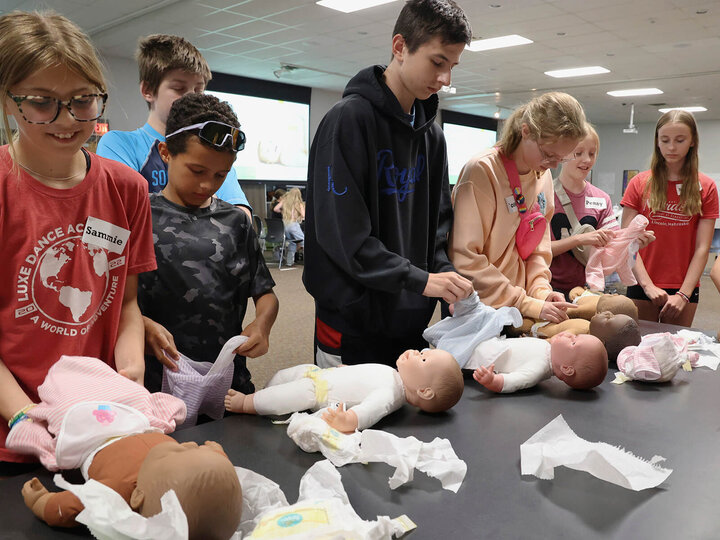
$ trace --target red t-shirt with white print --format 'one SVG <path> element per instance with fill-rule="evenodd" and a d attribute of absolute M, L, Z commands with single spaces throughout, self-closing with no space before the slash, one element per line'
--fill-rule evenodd
<path fill-rule="evenodd" d="M 632 178 L 621 201 L 622 206 L 632 208 L 649 219 L 647 230 L 653 230 L 657 239 L 639 252 L 651 280 L 659 288 L 680 288 L 683 282 L 695 250 L 696 235 L 700 219 L 717 219 L 719 202 L 716 183 L 709 177 L 699 172 L 702 204 L 702 215 L 689 216 L 683 213 L 680 203 L 681 182 L 668 182 L 666 209 L 656 212 L 650 212 L 649 201 L 643 197 L 646 184 L 650 177 L 652 171 L 645 171 Z"/>
<path fill-rule="evenodd" d="M 114 368 L 114 353 L 127 275 L 156 269 L 152 234 L 152 223 L 146 183 L 143 177 L 126 166 L 91 154 L 91 168 L 81 184 L 62 191 L 45 186 L 23 171 L 14 171 L 7 145 L 0 148 L 0 289 L 0 358 L 30 398 L 37 402 L 37 388 L 43 381 L 50 367 L 63 355 L 75 355 L 99 358 Z M 33 461 L 5 449 L 6 423 L 0 421 L 0 461 Z"/>

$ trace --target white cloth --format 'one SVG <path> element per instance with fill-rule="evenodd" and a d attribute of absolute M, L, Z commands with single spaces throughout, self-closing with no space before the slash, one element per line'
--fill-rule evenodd
<path fill-rule="evenodd" d="M 412 480 L 415 469 L 441 481 L 443 489 L 457 492 L 467 472 L 467 464 L 457 457 L 449 440 L 436 437 L 433 441 L 426 443 L 414 437 L 400 438 L 384 431 L 368 429 L 350 434 L 343 434 L 332 428 L 320 418 L 319 413 L 312 414 L 296 413 L 291 418 L 288 427 L 288 435 L 306 452 L 320 452 L 336 466 L 342 466 L 349 463 L 383 462 L 395 467 L 395 472 L 389 480 L 390 489 L 394 489 Z"/>
<path fill-rule="evenodd" d="M 316 411 L 337 403 L 345 403 L 346 409 L 354 411 L 358 419 L 358 429 L 362 430 L 371 426 L 388 414 L 400 408 L 405 403 L 405 393 L 399 373 L 393 368 L 380 364 L 363 364 L 334 368 L 322 369 L 310 364 L 303 364 L 279 371 L 269 381 L 267 387 L 254 393 L 254 407 L 259 415 L 281 415 L 310 409 Z"/>
<path fill-rule="evenodd" d="M 509 393 L 534 386 L 543 380 L 548 379 L 553 375 L 551 361 L 551 344 L 546 340 L 530 337 L 522 337 L 520 338 L 493 338 L 477 345 L 465 367 L 471 369 L 482 367 L 488 367 L 493 363 L 495 372 L 503 375 L 504 383 L 502 393 Z"/>
<path fill-rule="evenodd" d="M 171 394 L 185 402 L 187 409 L 187 416 L 182 427 L 190 427 L 196 425 L 198 414 L 205 414 L 215 420 L 222 418 L 224 414 L 224 399 L 232 383 L 234 368 L 233 360 L 235 355 L 233 351 L 247 340 L 247 336 L 238 335 L 231 338 L 226 342 L 214 363 L 193 361 L 184 355 L 180 354 L 180 359 L 177 363 L 178 371 L 174 372 L 164 367 L 163 371 L 162 392 Z"/>
<path fill-rule="evenodd" d="M 423 333 L 423 338 L 436 348 L 444 350 L 450 353 L 454 356 L 461 368 L 465 367 L 475 347 L 481 342 L 493 337 L 499 336 L 505 326 L 510 325 L 518 328 L 522 323 L 522 316 L 517 308 L 511 307 L 502 307 L 495 309 L 482 303 L 476 292 L 467 298 L 454 303 L 454 314 L 427 328 Z"/>

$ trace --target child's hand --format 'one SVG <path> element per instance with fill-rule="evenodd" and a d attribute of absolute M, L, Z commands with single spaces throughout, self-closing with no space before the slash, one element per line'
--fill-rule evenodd
<path fill-rule="evenodd" d="M 255 358 L 266 354 L 269 348 L 269 336 L 263 332 L 257 321 L 254 321 L 245 328 L 241 334 L 248 337 L 248 340 L 235 349 L 234 353 L 251 358 Z"/>
<path fill-rule="evenodd" d="M 150 349 L 157 359 L 171 371 L 177 371 L 178 369 L 175 363 L 179 360 L 179 355 L 172 335 L 164 326 L 144 316 L 143 317 L 145 332 L 145 340 L 146 350 Z"/>
<path fill-rule="evenodd" d="M 477 368 L 473 374 L 473 378 L 481 385 L 494 392 L 501 392 L 504 382 L 502 376 L 494 374 L 494 363 L 488 367 L 483 367 Z"/>
<path fill-rule="evenodd" d="M 356 431 L 358 427 L 358 421 L 356 413 L 351 410 L 345 410 L 345 405 L 341 403 L 337 408 L 328 408 L 322 415 L 322 419 L 331 427 L 340 432 L 348 434 Z"/>

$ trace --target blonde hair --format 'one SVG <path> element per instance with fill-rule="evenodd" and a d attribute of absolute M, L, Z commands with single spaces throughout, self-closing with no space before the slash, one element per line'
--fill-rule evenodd
<path fill-rule="evenodd" d="M 651 175 L 645 186 L 643 198 L 649 201 L 649 208 L 654 212 L 664 210 L 667 202 L 668 172 L 665 160 L 658 146 L 658 137 L 659 129 L 666 125 L 675 123 L 684 124 L 691 130 L 692 142 L 680 172 L 682 180 L 682 185 L 679 197 L 682 210 L 686 215 L 691 216 L 698 214 L 702 215 L 702 201 L 700 191 L 698 172 L 698 155 L 699 137 L 696 123 L 693 115 L 687 111 L 677 110 L 671 110 L 661 116 L 656 125 L 654 140 L 654 149 L 651 164 Z"/>
<path fill-rule="evenodd" d="M 299 188 L 293 188 L 280 197 L 283 204 L 281 210 L 283 222 L 288 223 L 298 221 L 298 219 L 301 215 L 301 211 L 304 207 L 304 203 Z"/>
<path fill-rule="evenodd" d="M 548 140 L 554 142 L 560 139 L 581 140 L 587 135 L 585 114 L 582 107 L 578 101 L 568 94 L 560 92 L 549 92 L 537 97 L 515 109 L 505 122 L 500 139 L 496 146 L 507 155 L 511 154 L 516 150 L 522 139 L 522 125 L 526 124 L 531 135 L 536 140 Z"/>
<path fill-rule="evenodd" d="M 596 146 L 596 152 L 599 153 L 600 146 L 600 142 L 598 134 L 594 127 L 591 123 L 587 122 L 586 121 L 585 126 L 586 135 L 585 138 L 591 137 L 594 139 Z"/>
<path fill-rule="evenodd" d="M 0 105 L 6 137 L 12 152 L 13 144 L 6 106 L 6 94 L 12 86 L 43 69 L 60 65 L 65 66 L 78 75 L 86 79 L 101 92 L 106 92 L 106 83 L 102 65 L 89 39 L 73 22 L 58 14 L 51 12 L 27 12 L 15 11 L 0 17 Z"/>

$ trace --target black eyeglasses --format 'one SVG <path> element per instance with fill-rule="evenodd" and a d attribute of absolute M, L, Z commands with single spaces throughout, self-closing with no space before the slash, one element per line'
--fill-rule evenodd
<path fill-rule="evenodd" d="M 15 95 L 8 91 L 9 96 L 16 104 L 25 121 L 35 124 L 48 124 L 54 122 L 59 116 L 61 108 L 65 107 L 74 119 L 81 122 L 87 122 L 96 120 L 102 116 L 108 95 L 104 93 L 97 93 L 74 96 L 67 100 L 61 100 L 54 97 L 27 95 Z"/>
<path fill-rule="evenodd" d="M 207 121 L 202 123 L 190 125 L 179 129 L 170 134 L 166 135 L 166 139 L 182 132 L 199 129 L 198 136 L 207 143 L 220 148 L 227 148 L 225 143 L 229 140 L 231 149 L 235 152 L 243 150 L 246 142 L 246 138 L 244 132 L 238 128 L 230 125 L 215 121 Z"/>

